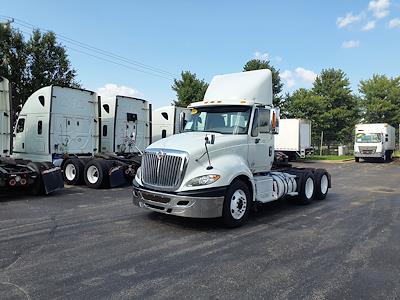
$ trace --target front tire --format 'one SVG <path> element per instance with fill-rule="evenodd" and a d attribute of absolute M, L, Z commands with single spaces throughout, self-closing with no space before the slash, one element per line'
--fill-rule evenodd
<path fill-rule="evenodd" d="M 232 228 L 240 226 L 248 219 L 249 214 L 252 200 L 250 196 L 250 192 L 248 186 L 242 181 L 234 181 L 229 187 L 226 194 L 224 199 L 223 210 L 223 222 L 225 226 Z"/>
<path fill-rule="evenodd" d="M 357 164 L 360 160 L 360 158 L 359 157 L 355 157 L 355 162 L 357 162 Z"/>

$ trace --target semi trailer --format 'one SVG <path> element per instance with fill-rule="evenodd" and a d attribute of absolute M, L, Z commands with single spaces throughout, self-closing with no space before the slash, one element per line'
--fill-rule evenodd
<path fill-rule="evenodd" d="M 379 158 L 386 162 L 391 160 L 395 149 L 395 128 L 386 123 L 376 123 L 374 124 L 357 124 L 355 127 L 355 134 L 354 153 L 356 163 L 361 159 L 367 160 L 376 158 L 375 159 Z"/>
<path fill-rule="evenodd" d="M 252 206 L 280 199 L 288 195 L 294 197 L 302 204 L 308 204 L 314 199 L 325 199 L 331 186 L 331 175 L 324 169 L 286 167 L 278 170 L 271 171 L 274 159 L 274 135 L 279 132 L 279 108 L 274 108 L 272 102 L 272 74 L 270 70 L 261 70 L 214 76 L 202 101 L 190 104 L 190 117 L 182 133 L 162 139 L 150 145 L 144 152 L 141 165 L 136 174 L 133 184 L 133 202 L 140 207 L 156 212 L 184 217 L 203 218 L 221 217 L 226 226 L 233 227 L 242 225 L 248 217 Z"/>
<path fill-rule="evenodd" d="M 41 162 L 25 159 L 19 159 L 13 152 L 13 111 L 11 93 L 11 86 L 8 80 L 4 77 L 0 77 L 0 130 L 1 134 L 0 141 L 0 187 L 4 190 L 15 189 L 19 189 L 23 188 L 33 194 L 47 194 L 63 188 L 63 182 L 60 168 L 54 167 L 50 160 L 45 160 Z M 25 131 L 25 125 L 21 121 L 14 131 L 21 133 Z"/>
<path fill-rule="evenodd" d="M 160 139 L 165 138 L 174 134 L 181 133 L 184 127 L 185 123 L 190 115 L 190 109 L 176 106 L 166 106 L 153 110 L 152 115 L 152 143 Z"/>
<path fill-rule="evenodd" d="M 51 161 L 62 169 L 64 181 L 68 184 L 73 185 L 85 183 L 90 188 L 113 187 L 123 184 L 128 179 L 133 177 L 140 163 L 139 151 L 130 152 L 137 136 L 136 131 L 138 127 L 138 116 L 150 115 L 148 101 L 129 99 L 143 104 L 144 110 L 139 112 L 131 111 L 124 111 L 124 109 L 131 109 L 130 105 L 125 103 L 127 99 L 119 96 L 112 99 L 106 99 L 102 105 L 102 98 L 92 91 L 53 85 L 41 88 L 29 97 L 22 108 L 17 121 L 15 139 L 15 153 L 19 158 L 40 161 Z M 102 142 L 104 142 L 106 151 L 102 151 Z M 141 146 L 144 150 L 146 144 L 145 140 Z M 104 125 L 102 114 L 104 114 Z"/>
<path fill-rule="evenodd" d="M 298 157 L 303 158 L 307 155 L 313 153 L 313 148 L 311 144 L 311 121 L 303 119 L 281 119 L 279 126 L 279 134 L 274 135 L 275 143 L 275 151 L 279 151 L 284 153 L 291 159 L 295 159 Z"/>

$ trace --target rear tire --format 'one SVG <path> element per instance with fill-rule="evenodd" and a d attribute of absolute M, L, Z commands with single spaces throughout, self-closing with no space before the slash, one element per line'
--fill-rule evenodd
<path fill-rule="evenodd" d="M 71 159 L 67 159 L 63 165 L 63 176 L 64 182 L 65 182 L 69 185 L 78 185 L 83 183 L 84 171 L 84 165 L 80 159 L 74 158 L 69 158 Z"/>
<path fill-rule="evenodd" d="M 35 170 L 37 174 L 37 177 L 35 181 L 29 188 L 30 194 L 36 196 L 45 195 L 46 193 L 42 177 L 41 171 L 42 169 L 46 169 L 41 163 L 35 162 L 29 162 L 27 165 Z"/>
<path fill-rule="evenodd" d="M 359 157 L 355 157 L 355 162 L 357 162 L 357 164 L 360 160 L 360 158 Z"/>
<path fill-rule="evenodd" d="M 86 164 L 84 171 L 84 178 L 86 185 L 90 188 L 97 189 L 105 187 L 109 184 L 109 177 L 108 170 L 109 172 L 108 164 L 104 161 L 100 159 L 93 159 Z"/>
<path fill-rule="evenodd" d="M 315 182 L 315 199 L 320 200 L 324 200 L 326 197 L 328 193 L 329 187 L 329 176 L 327 171 L 323 169 L 317 169 L 314 174 Z"/>
<path fill-rule="evenodd" d="M 302 174 L 299 183 L 299 193 L 297 199 L 299 203 L 303 205 L 307 205 L 311 203 L 314 198 L 315 194 L 315 181 L 314 177 L 312 173 L 308 171 L 306 171 L 306 172 Z"/>
<path fill-rule="evenodd" d="M 226 227 L 232 228 L 241 226 L 248 218 L 251 207 L 252 200 L 250 197 L 250 192 L 248 186 L 242 181 L 237 180 L 233 182 L 228 188 L 227 192 L 224 199 L 223 210 L 223 222 Z"/>

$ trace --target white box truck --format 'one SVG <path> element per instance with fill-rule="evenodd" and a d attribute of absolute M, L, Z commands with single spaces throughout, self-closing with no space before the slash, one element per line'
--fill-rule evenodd
<path fill-rule="evenodd" d="M 395 128 L 386 123 L 375 123 L 371 124 L 357 124 L 355 127 L 355 136 L 354 151 L 355 161 L 359 162 L 360 158 L 365 160 L 373 158 L 381 158 L 384 162 L 390 161 L 395 150 Z"/>
<path fill-rule="evenodd" d="M 14 141 L 16 156 L 25 159 L 33 159 L 37 161 L 52 161 L 62 169 L 65 182 L 72 185 L 84 183 L 91 188 L 114 187 L 122 184 L 133 177 L 140 164 L 140 151 L 129 152 L 125 151 L 133 144 L 133 132 L 138 136 L 142 136 L 135 131 L 138 127 L 138 121 L 137 117 L 143 113 L 142 111 L 135 112 L 130 104 L 126 104 L 122 97 L 115 98 L 113 103 L 109 98 L 104 105 L 109 105 L 109 118 L 105 114 L 104 119 L 106 127 L 111 121 L 110 130 L 102 125 L 102 118 L 101 114 L 104 109 L 101 103 L 101 97 L 94 92 L 80 89 L 57 86 L 48 86 L 40 89 L 31 95 L 25 103 L 18 117 Z M 109 133 L 112 138 L 110 143 L 106 146 L 109 151 L 117 149 L 119 144 L 121 151 L 111 152 L 101 152 L 102 134 Z M 142 106 L 149 105 L 146 101 L 134 99 Z M 147 121 L 151 111 L 147 110 L 145 114 Z M 142 146 L 143 150 L 148 144 L 144 139 Z M 124 111 L 125 107 L 133 111 Z M 107 137 L 103 140 L 106 144 Z"/>
<path fill-rule="evenodd" d="M 279 126 L 279 134 L 274 135 L 275 143 L 275 151 L 279 151 L 284 153 L 289 156 L 290 159 L 296 159 L 297 156 L 303 158 L 307 155 L 313 153 L 313 148 L 311 145 L 311 121 L 303 119 L 281 119 Z"/>
<path fill-rule="evenodd" d="M 190 115 L 190 109 L 176 106 L 166 106 L 153 110 L 152 115 L 152 143 L 160 139 L 165 138 L 169 136 L 174 134 L 181 133 L 184 127 L 185 123 Z"/>
<path fill-rule="evenodd" d="M 0 141 L 0 188 L 6 189 L 19 189 L 23 188 L 29 191 L 33 194 L 47 194 L 63 188 L 63 182 L 60 168 L 54 167 L 50 160 L 44 160 L 41 162 L 18 158 L 18 154 L 13 153 L 13 114 L 11 94 L 11 86 L 8 80 L 4 77 L 0 77 L 0 130 L 1 134 Z M 21 121 L 15 129 L 22 134 L 25 130 L 25 124 Z"/>
<path fill-rule="evenodd" d="M 289 195 L 296 197 L 300 203 L 308 204 L 314 199 L 325 199 L 331 184 L 329 173 L 324 169 L 300 169 L 289 167 L 271 172 L 274 156 L 274 135 L 279 131 L 279 109 L 272 106 L 272 72 L 266 69 L 215 76 L 207 89 L 204 100 L 190 105 L 191 113 L 183 133 L 174 135 L 158 141 L 146 148 L 142 159 L 142 163 L 133 182 L 133 200 L 136 205 L 157 212 L 185 217 L 204 218 L 222 217 L 225 224 L 230 227 L 240 226 L 247 219 L 252 205 L 273 201 Z"/>

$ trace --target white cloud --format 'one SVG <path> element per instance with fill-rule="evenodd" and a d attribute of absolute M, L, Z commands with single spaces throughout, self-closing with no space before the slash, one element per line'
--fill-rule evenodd
<path fill-rule="evenodd" d="M 396 19 L 391 19 L 388 24 L 388 27 L 391 28 L 400 28 L 400 18 L 394 18 Z"/>
<path fill-rule="evenodd" d="M 310 70 L 305 69 L 301 67 L 299 67 L 295 69 L 295 72 L 298 78 L 299 77 L 303 82 L 307 83 L 312 84 L 315 80 L 317 76 L 318 75 L 314 72 Z"/>
<path fill-rule="evenodd" d="M 269 60 L 269 54 L 266 52 L 264 53 L 257 51 L 254 54 L 254 58 L 257 59 L 262 60 L 266 61 L 264 60 Z"/>
<path fill-rule="evenodd" d="M 369 21 L 362 29 L 364 31 L 369 31 L 375 28 L 376 26 L 376 22 L 374 19 L 373 21 Z"/>
<path fill-rule="evenodd" d="M 286 70 L 281 73 L 280 72 L 280 77 L 285 83 L 289 89 L 291 89 L 297 85 L 302 86 L 308 86 L 312 84 L 315 80 L 317 76 L 318 75 L 314 72 L 301 67 L 297 67 L 294 71 Z"/>
<path fill-rule="evenodd" d="M 375 18 L 380 19 L 385 17 L 389 14 L 390 0 L 372 0 L 374 1 L 370 1 L 368 6 L 368 10 L 372 11 Z"/>
<path fill-rule="evenodd" d="M 353 23 L 360 21 L 363 16 L 363 14 L 362 13 L 358 15 L 353 15 L 352 11 L 351 13 L 347 13 L 345 17 L 338 17 L 336 22 L 338 27 L 341 28 L 347 27 L 348 26 Z"/>
<path fill-rule="evenodd" d="M 355 48 L 360 46 L 360 41 L 358 40 L 351 40 L 347 41 L 344 41 L 342 44 L 342 48 Z"/>
<path fill-rule="evenodd" d="M 285 81 L 287 86 L 290 88 L 294 87 L 296 83 L 293 77 L 293 73 L 291 71 L 287 70 L 286 70 L 281 73 L 280 74 L 280 78 L 284 80 Z"/>
<path fill-rule="evenodd" d="M 109 83 L 107 84 L 106 84 L 102 87 L 98 89 L 97 90 L 96 92 L 100 95 L 104 97 L 113 97 L 117 95 L 123 96 L 134 97 L 142 97 L 142 94 L 136 90 L 132 88 L 125 86 L 118 86 L 117 84 Z"/>

